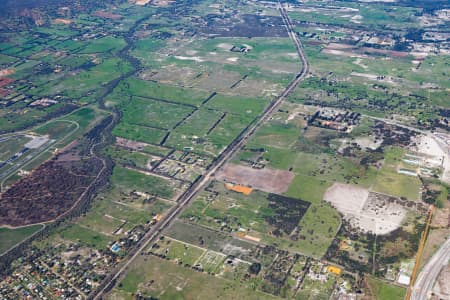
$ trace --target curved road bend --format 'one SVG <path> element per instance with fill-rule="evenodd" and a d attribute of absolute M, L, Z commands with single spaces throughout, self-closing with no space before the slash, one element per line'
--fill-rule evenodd
<path fill-rule="evenodd" d="M 241 133 L 216 160 L 206 173 L 199 181 L 195 183 L 178 199 L 178 203 L 169 211 L 163 219 L 152 227 L 129 254 L 128 258 L 107 276 L 98 290 L 94 291 L 89 297 L 89 299 L 102 299 L 102 296 L 107 293 L 124 274 L 127 268 L 131 263 L 148 245 L 152 241 L 159 236 L 160 232 L 170 224 L 170 223 L 210 181 L 214 175 L 246 142 L 267 119 L 276 111 L 283 101 L 297 86 L 308 74 L 309 67 L 301 42 L 294 31 L 291 23 L 283 6 L 279 2 L 279 10 L 289 34 L 295 44 L 296 50 L 302 63 L 302 67 L 300 71 L 282 92 L 265 110 L 261 116 Z"/>
<path fill-rule="evenodd" d="M 438 251 L 437 251 L 420 272 L 412 290 L 411 296 L 410 300 L 423 300 L 427 299 L 432 289 L 437 278 L 443 267 L 447 265 L 450 259 L 450 236 Z"/>

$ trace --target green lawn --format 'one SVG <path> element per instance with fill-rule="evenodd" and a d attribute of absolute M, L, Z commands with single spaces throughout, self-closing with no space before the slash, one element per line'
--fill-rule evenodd
<path fill-rule="evenodd" d="M 160 129 L 171 129 L 179 122 L 189 114 L 193 112 L 193 108 L 181 105 L 154 100 L 136 97 L 133 97 L 131 102 L 124 108 L 122 121 L 127 124 L 132 124 L 142 126 L 154 127 Z"/>
<path fill-rule="evenodd" d="M 61 238 L 70 240 L 75 242 L 79 242 L 84 245 L 90 247 L 98 249 L 104 249 L 109 245 L 107 244 L 113 240 L 106 235 L 80 226 L 80 225 L 75 224 L 70 225 L 59 233 Z"/>
<path fill-rule="evenodd" d="M 153 144 L 159 144 L 162 140 L 166 134 L 165 130 L 142 126 L 130 124 L 124 122 L 120 122 L 117 126 L 115 126 L 112 132 L 114 136 L 122 137 L 128 139 Z"/>
<path fill-rule="evenodd" d="M 138 96 L 169 100 L 175 102 L 185 104 L 198 106 L 209 96 L 208 92 L 198 90 L 194 89 L 182 88 L 174 86 L 148 81 L 140 80 L 135 78 L 131 78 L 123 82 L 119 87 L 119 89 L 127 94 Z"/>
<path fill-rule="evenodd" d="M 134 190 L 151 194 L 159 196 L 165 198 L 169 198 L 173 197 L 174 193 L 172 183 L 165 179 L 156 176 L 148 175 L 135 171 L 127 169 L 122 167 L 116 166 L 113 171 L 113 174 L 111 178 L 112 183 L 117 187 L 121 188 L 124 191 L 130 192 Z"/>
<path fill-rule="evenodd" d="M 370 287 L 371 292 L 376 300 L 383 300 L 387 299 L 392 300 L 403 300 L 407 289 L 392 285 L 385 282 L 370 276 L 368 276 L 367 281 Z"/>
<path fill-rule="evenodd" d="M 400 197 L 404 197 L 410 200 L 416 201 L 419 200 L 421 185 L 420 179 L 418 177 L 399 174 L 397 170 L 405 151 L 402 149 L 396 147 L 386 148 L 384 162 L 382 168 L 378 171 L 373 188 L 374 191 Z"/>
<path fill-rule="evenodd" d="M 16 229 L 0 228 L 0 253 L 2 253 L 18 243 L 22 241 L 43 227 L 42 225 L 32 225 L 34 226 L 29 226 L 21 228 Z"/>
<path fill-rule="evenodd" d="M 262 99 L 248 98 L 241 97 L 235 96 L 227 96 L 218 94 L 206 103 L 206 107 L 212 108 L 217 110 L 231 113 L 240 115 L 255 116 L 260 114 L 268 103 Z"/>

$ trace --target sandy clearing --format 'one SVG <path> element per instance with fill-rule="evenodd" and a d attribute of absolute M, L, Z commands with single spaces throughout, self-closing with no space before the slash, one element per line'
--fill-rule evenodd
<path fill-rule="evenodd" d="M 290 52 L 292 53 L 286 53 L 286 55 L 290 58 L 292 58 L 297 59 L 298 57 L 298 53 L 294 52 Z"/>
<path fill-rule="evenodd" d="M 150 2 L 150 0 L 129 0 L 130 3 L 138 5 L 143 6 Z"/>
<path fill-rule="evenodd" d="M 174 58 L 181 60 L 190 60 L 198 62 L 202 62 L 205 61 L 201 58 L 197 56 L 188 57 L 184 56 L 174 56 Z"/>
<path fill-rule="evenodd" d="M 338 43 L 331 43 L 325 48 L 330 49 L 338 50 L 345 49 L 354 49 L 354 46 L 346 44 Z"/>
<path fill-rule="evenodd" d="M 363 58 L 367 57 L 367 56 L 350 52 L 348 51 L 344 51 L 332 49 L 326 49 L 328 48 L 322 50 L 322 52 L 326 54 L 330 54 L 335 55 L 348 57 Z"/>
<path fill-rule="evenodd" d="M 362 149 L 366 149 L 375 150 L 380 147 L 383 141 L 383 139 L 377 139 L 374 137 L 368 136 L 366 137 L 360 137 L 355 139 L 351 139 L 343 138 L 345 139 L 340 139 L 341 144 L 338 150 L 341 154 L 343 152 L 346 147 L 353 146 L 352 144 L 355 143 Z"/>
<path fill-rule="evenodd" d="M 364 18 L 360 15 L 356 15 L 352 17 L 351 16 L 350 22 L 357 23 L 355 24 L 360 24 L 362 19 Z"/>
<path fill-rule="evenodd" d="M 378 80 L 379 76 L 377 75 L 365 73 L 353 72 L 352 71 L 350 75 L 354 76 L 361 77 L 373 80 Z"/>
<path fill-rule="evenodd" d="M 450 183 L 450 154 L 447 146 L 443 144 L 438 142 L 433 136 L 424 135 L 420 135 L 415 138 L 415 146 L 410 148 L 414 151 L 425 155 L 424 157 L 420 157 L 420 162 L 426 166 L 434 168 L 437 167 L 443 167 L 443 172 L 441 178 L 441 180 L 445 182 Z"/>
<path fill-rule="evenodd" d="M 267 168 L 261 169 L 256 169 L 246 166 L 234 164 L 228 164 L 216 174 L 216 179 L 237 184 L 249 186 L 253 188 L 267 192 L 280 194 L 286 192 L 290 184 L 294 177 L 294 173 L 287 171 Z"/>
<path fill-rule="evenodd" d="M 416 145 L 416 149 L 415 149 L 417 152 L 432 156 L 436 156 L 440 157 L 445 155 L 445 153 L 441 148 L 436 140 L 430 136 L 424 135 L 420 135 L 415 139 Z"/>
<path fill-rule="evenodd" d="M 230 50 L 233 46 L 232 44 L 228 43 L 220 43 L 216 46 L 224 50 Z"/>
<path fill-rule="evenodd" d="M 340 212 L 344 215 L 344 219 L 349 223 L 351 227 L 356 228 L 365 232 L 371 232 L 380 235 L 387 234 L 400 227 L 403 220 L 407 213 L 407 210 L 397 203 L 392 201 L 389 196 L 371 192 L 366 189 L 353 185 L 336 183 L 325 192 L 324 200 L 330 203 Z"/>
<path fill-rule="evenodd" d="M 343 213 L 352 213 L 360 211 L 364 205 L 367 199 L 369 194 L 368 190 L 357 186 L 346 184 L 338 183 L 334 183 L 326 192 L 324 196 L 324 200 L 331 203 L 338 210 Z"/>
<path fill-rule="evenodd" d="M 187 49 L 186 54 L 192 56 L 197 54 L 199 52 L 196 50 L 188 50 Z"/>
<path fill-rule="evenodd" d="M 230 57 L 225 60 L 232 62 L 236 62 L 240 59 L 237 57 Z"/>

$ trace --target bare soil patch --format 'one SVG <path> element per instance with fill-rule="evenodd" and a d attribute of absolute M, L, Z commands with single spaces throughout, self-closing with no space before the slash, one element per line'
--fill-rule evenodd
<path fill-rule="evenodd" d="M 294 173 L 287 171 L 267 168 L 259 169 L 255 169 L 250 167 L 233 164 L 227 164 L 216 176 L 217 179 L 228 182 L 249 186 L 256 189 L 271 193 L 281 194 L 287 191 L 290 184 L 294 177 Z"/>
<path fill-rule="evenodd" d="M 371 232 L 380 235 L 387 234 L 400 227 L 403 220 L 407 213 L 407 209 L 400 204 L 395 197 L 391 197 L 386 195 L 370 192 L 366 189 L 356 186 L 346 184 L 336 183 L 328 189 L 324 196 L 324 200 L 331 203 L 336 209 L 344 215 L 344 219 L 349 223 L 351 227 L 366 232 Z"/>

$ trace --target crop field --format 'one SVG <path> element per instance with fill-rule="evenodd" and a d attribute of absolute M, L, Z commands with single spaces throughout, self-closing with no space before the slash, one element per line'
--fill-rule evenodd
<path fill-rule="evenodd" d="M 255 98 L 245 98 L 207 92 L 198 89 L 186 88 L 136 79 L 129 79 L 119 85 L 115 92 L 115 96 L 109 100 L 110 104 L 123 106 L 124 115 L 120 123 L 114 128 L 113 135 L 131 140 L 155 144 L 162 144 L 167 147 L 183 150 L 189 149 L 198 154 L 209 156 L 218 156 L 232 140 L 260 114 L 268 103 L 267 100 Z M 121 95 L 130 93 L 140 97 L 133 97 L 126 103 L 127 97 Z"/>
<path fill-rule="evenodd" d="M 53 82 L 33 90 L 33 95 L 51 95 L 62 94 L 68 97 L 78 98 L 82 96 L 86 93 L 95 89 L 103 85 L 113 78 L 117 78 L 131 69 L 131 67 L 128 63 L 116 58 L 112 58 L 105 60 L 99 64 L 94 66 L 88 70 L 79 72 L 74 76 L 67 77 L 55 83 Z"/>
<path fill-rule="evenodd" d="M 115 136 L 135 141 L 143 142 L 157 145 L 160 144 L 167 133 L 166 131 L 161 129 L 142 126 L 129 124 L 121 122 L 114 128 L 113 133 Z"/>
<path fill-rule="evenodd" d="M 199 109 L 187 119 L 182 122 L 176 129 L 174 132 L 179 134 L 186 135 L 190 137 L 194 136 L 203 137 L 207 135 L 213 128 L 214 125 L 219 122 L 224 113 L 219 112 L 219 111 L 203 109 Z"/>
<path fill-rule="evenodd" d="M 157 83 L 150 81 L 140 80 L 135 78 L 131 78 L 123 82 L 119 87 L 120 91 L 129 93 L 129 94 L 148 98 L 161 99 L 171 101 L 182 104 L 198 106 L 209 96 L 209 93 L 200 90 L 184 88 L 174 86 L 165 84 Z"/>
<path fill-rule="evenodd" d="M 98 39 L 89 44 L 80 51 L 77 53 L 84 54 L 100 53 L 111 52 L 116 52 L 121 49 L 125 46 L 125 41 L 121 38 L 108 37 L 105 37 Z"/>
<path fill-rule="evenodd" d="M 68 218 L 44 228 L 44 235 L 25 247 L 10 252 L 17 256 L 0 282 L 0 299 L 51 298 L 161 299 L 327 299 L 358 294 L 373 299 L 401 299 L 406 294 L 398 276 L 410 276 L 430 203 L 435 204 L 436 212 L 426 257 L 430 256 L 447 231 L 448 186 L 440 182 L 446 180 L 448 156 L 444 152 L 450 105 L 448 22 L 447 3 L 426 1 L 387 3 L 368 1 L 318 1 L 282 4 L 268 1 L 211 0 L 189 1 L 154 0 L 100 1 L 82 0 L 63 8 L 54 1 L 36 1 L 30 9 L 28 3 L 0 4 L 2 11 L 0 38 L 0 181 L 3 218 L 9 222 L 23 222 L 32 226 L 15 229 L 0 228 L 0 252 L 7 250 L 43 228 L 38 222 L 57 220 L 59 205 L 71 206 Z M 249 137 L 243 131 L 259 121 L 262 113 L 296 78 L 300 82 Z M 115 284 L 99 296 L 92 292 L 106 279 Z M 21 219 L 17 204 L 26 199 L 33 200 Z M 63 184 L 56 184 L 58 163 L 65 166 Z M 240 135 L 245 137 L 239 149 L 229 148 Z M 131 260 L 114 282 L 109 276 Z M 306 60 L 295 46 L 294 36 L 300 39 Z M 300 74 L 303 62 L 308 61 L 306 74 Z M 96 169 L 104 171 L 105 177 L 90 173 Z M 285 8 L 294 32 L 286 25 Z M 42 220 L 43 211 L 53 218 Z"/>
<path fill-rule="evenodd" d="M 175 104 L 149 99 L 134 97 L 128 105 L 124 109 L 124 113 L 123 122 L 143 126 L 147 126 L 162 129 L 170 129 L 176 125 L 181 120 L 193 112 L 192 108 Z"/>
<path fill-rule="evenodd" d="M 239 115 L 255 116 L 261 113 L 267 104 L 267 102 L 261 99 L 244 98 L 240 97 L 234 97 L 226 96 L 218 94 L 209 101 L 206 105 L 206 107 L 229 113 Z"/>
<path fill-rule="evenodd" d="M 253 122 L 253 118 L 248 116 L 238 116 L 230 114 L 227 114 L 225 118 L 210 132 L 209 138 L 214 146 L 215 152 L 221 152 L 228 145 L 247 127 Z"/>

